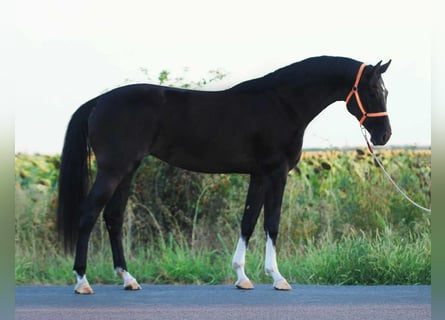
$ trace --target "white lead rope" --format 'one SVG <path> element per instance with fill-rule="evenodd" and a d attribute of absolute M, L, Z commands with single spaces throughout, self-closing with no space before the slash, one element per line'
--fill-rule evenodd
<path fill-rule="evenodd" d="M 366 130 L 362 125 L 361 127 L 362 133 L 364 137 L 368 147 L 368 149 L 370 153 L 376 162 L 380 167 L 386 176 L 389 180 L 400 193 L 412 204 L 418 208 L 427 212 L 431 212 L 431 209 L 422 206 L 417 203 L 410 198 L 396 183 L 385 169 L 375 154 L 368 140 Z"/>

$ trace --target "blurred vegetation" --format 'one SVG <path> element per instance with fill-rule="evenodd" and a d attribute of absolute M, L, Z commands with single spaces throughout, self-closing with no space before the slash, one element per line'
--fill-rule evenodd
<path fill-rule="evenodd" d="M 283 201 L 282 216 L 278 241 L 279 259 L 290 274 L 298 274 L 297 267 L 302 267 L 298 260 L 319 262 L 324 269 L 329 264 L 343 272 L 338 275 L 330 269 L 323 274 L 315 269 L 307 275 L 310 279 L 298 277 L 293 280 L 305 283 L 430 283 L 430 216 L 408 203 L 392 186 L 364 149 L 347 151 L 331 151 L 305 152 L 297 168 L 290 172 Z M 152 157 L 146 157 L 136 173 L 124 224 L 124 247 L 135 268 L 147 271 L 147 265 L 156 260 L 173 263 L 148 269 L 154 274 L 138 276 L 150 282 L 209 283 L 229 282 L 234 276 L 230 270 L 230 260 L 240 231 L 240 222 L 249 180 L 247 175 L 201 174 L 172 167 Z M 64 271 L 70 279 L 71 257 L 65 258 L 55 232 L 55 209 L 57 194 L 56 185 L 60 156 L 16 154 L 16 242 L 17 280 L 21 283 L 38 281 L 48 282 L 59 277 L 48 274 L 48 255 L 55 257 L 54 262 L 65 264 Z M 391 150 L 379 152 L 379 157 L 389 172 L 415 201 L 429 207 L 431 197 L 430 186 L 431 177 L 430 150 Z M 98 258 L 110 271 L 109 278 L 103 278 L 99 269 L 96 281 L 109 281 L 113 278 L 109 245 L 104 223 L 100 221 L 92 234 L 90 246 L 90 269 Z M 253 279 L 267 281 L 261 268 L 264 240 L 261 217 L 250 245 L 252 264 L 257 265 Z M 366 265 L 386 274 L 392 270 L 401 276 L 406 267 L 414 264 L 419 273 L 409 271 L 409 278 L 402 280 L 392 274 L 372 276 Z M 215 263 L 224 263 L 218 269 L 219 274 L 209 278 L 197 270 L 214 268 Z M 181 265 L 190 266 L 189 275 L 177 270 Z M 394 261 L 383 261 L 392 255 Z M 44 273 L 40 281 L 36 273 Z M 289 261 L 295 262 L 294 269 L 289 265 Z M 205 278 L 196 280 L 200 273 Z M 321 264 L 320 259 L 329 259 Z"/>

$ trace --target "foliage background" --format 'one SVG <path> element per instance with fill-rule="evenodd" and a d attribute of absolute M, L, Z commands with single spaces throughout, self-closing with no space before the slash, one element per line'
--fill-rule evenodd
<path fill-rule="evenodd" d="M 297 167 L 289 173 L 283 204 L 278 247 L 281 271 L 292 281 L 300 283 L 369 284 L 431 283 L 431 270 L 430 214 L 422 212 L 403 199 L 395 190 L 364 149 L 344 151 L 306 151 Z M 201 174 L 172 167 L 152 157 L 144 160 L 135 176 L 124 224 L 124 245 L 131 271 L 142 281 L 156 283 L 231 283 L 235 279 L 229 263 L 239 235 L 239 228 L 249 177 L 244 175 Z M 59 156 L 17 154 L 16 160 L 16 282 L 21 283 L 60 283 L 73 280 L 70 273 L 72 257 L 66 257 L 55 233 L 56 184 L 60 162 Z M 404 150 L 380 151 L 379 157 L 395 180 L 418 202 L 427 205 L 431 202 L 430 183 L 431 179 L 430 150 Z M 91 237 L 89 256 L 89 275 L 95 282 L 114 283 L 111 255 L 104 223 L 100 219 Z M 250 245 L 247 264 L 248 273 L 256 282 L 269 282 L 263 271 L 264 237 L 261 216 Z"/>

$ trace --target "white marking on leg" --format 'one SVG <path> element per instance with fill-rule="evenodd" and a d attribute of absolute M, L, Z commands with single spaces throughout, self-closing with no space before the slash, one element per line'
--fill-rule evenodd
<path fill-rule="evenodd" d="M 245 260 L 245 256 L 247 248 L 246 242 L 244 238 L 240 236 L 235 253 L 232 260 L 232 268 L 236 271 L 237 275 L 237 280 L 235 284 L 238 288 L 243 289 L 253 289 L 253 285 L 249 279 L 246 275 L 244 270 Z"/>
<path fill-rule="evenodd" d="M 94 292 L 89 283 L 86 277 L 86 275 L 80 276 L 75 270 L 74 273 L 76 277 L 77 282 L 74 289 L 75 293 L 80 294 L 93 294 Z"/>
<path fill-rule="evenodd" d="M 141 290 L 141 287 L 133 276 L 127 271 L 120 267 L 117 267 L 115 270 L 116 274 L 122 278 L 124 282 L 124 286 L 123 284 L 125 290 Z"/>
<path fill-rule="evenodd" d="M 269 234 L 267 234 L 266 245 L 265 269 L 266 274 L 272 277 L 274 281 L 274 288 L 278 290 L 291 290 L 291 286 L 289 285 L 287 281 L 280 273 L 278 269 L 276 258 L 276 249 L 271 238 L 270 239 Z"/>

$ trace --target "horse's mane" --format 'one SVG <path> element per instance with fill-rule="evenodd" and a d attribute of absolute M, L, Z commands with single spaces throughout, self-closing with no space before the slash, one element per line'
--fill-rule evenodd
<path fill-rule="evenodd" d="M 243 92 L 248 93 L 263 92 L 268 90 L 286 86 L 292 86 L 294 87 L 315 82 L 321 78 L 325 79 L 330 76 L 341 77 L 346 77 L 350 74 L 351 68 L 357 69 L 360 62 L 349 58 L 326 56 L 320 56 L 306 59 L 281 68 L 262 77 L 246 81 L 238 84 L 230 89 L 235 92 Z"/>

